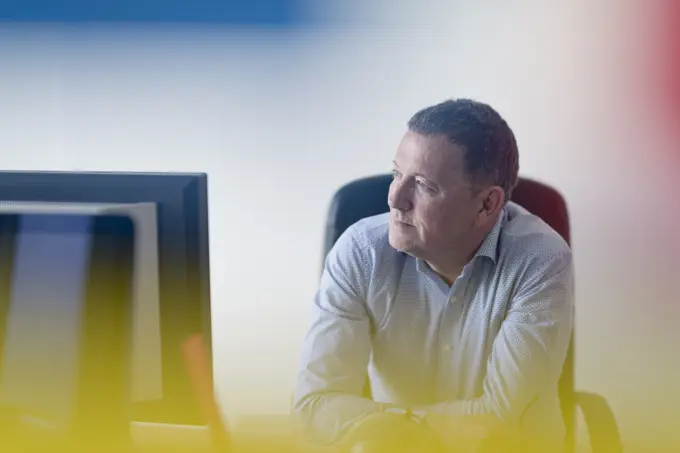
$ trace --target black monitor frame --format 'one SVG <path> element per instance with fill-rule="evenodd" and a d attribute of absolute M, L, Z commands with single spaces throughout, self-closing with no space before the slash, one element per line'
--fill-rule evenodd
<path fill-rule="evenodd" d="M 0 172 L 0 201 L 39 202 L 122 203 L 156 202 L 158 230 L 160 318 L 163 398 L 157 401 L 133 404 L 133 421 L 177 424 L 204 425 L 181 355 L 181 343 L 191 335 L 199 333 L 203 335 L 209 355 L 212 359 L 209 257 L 207 174 L 157 173 L 73 172 L 11 172 Z"/>

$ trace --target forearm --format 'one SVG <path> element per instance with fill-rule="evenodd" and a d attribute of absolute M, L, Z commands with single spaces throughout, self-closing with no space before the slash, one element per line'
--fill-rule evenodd
<path fill-rule="evenodd" d="M 326 444 L 336 442 L 358 422 L 369 415 L 381 412 L 381 405 L 369 399 L 349 394 L 331 393 L 319 393 L 309 395 L 300 399 L 294 406 L 294 415 L 307 435 L 315 441 Z"/>
<path fill-rule="evenodd" d="M 484 385 L 484 390 L 481 396 L 473 398 L 441 402 L 413 408 L 413 410 L 425 414 L 433 414 L 458 418 L 462 417 L 492 421 L 512 426 L 519 423 L 524 413 L 534 402 L 539 395 L 544 394 L 552 385 L 556 386 L 560 373 L 553 371 L 558 368 L 549 365 L 546 360 L 542 369 L 534 364 L 526 363 L 523 367 L 527 372 L 521 375 L 503 376 L 497 373 L 487 375 Z"/>
<path fill-rule="evenodd" d="M 455 417 L 495 417 L 499 418 L 503 417 L 489 400 L 488 398 L 481 397 L 472 399 L 453 401 L 447 401 L 429 405 L 413 407 L 413 410 L 417 413 L 425 415 L 434 414 Z"/>

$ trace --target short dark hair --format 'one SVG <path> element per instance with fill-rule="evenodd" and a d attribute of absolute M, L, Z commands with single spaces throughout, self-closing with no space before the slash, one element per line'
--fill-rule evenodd
<path fill-rule="evenodd" d="M 416 113 L 408 122 L 409 130 L 425 136 L 444 135 L 453 143 L 463 149 L 466 174 L 473 185 L 477 186 L 490 184 L 499 186 L 504 190 L 506 202 L 511 198 L 512 192 L 518 181 L 519 157 L 515 136 L 505 120 L 490 105 L 469 99 L 452 99 L 423 109 Z"/>

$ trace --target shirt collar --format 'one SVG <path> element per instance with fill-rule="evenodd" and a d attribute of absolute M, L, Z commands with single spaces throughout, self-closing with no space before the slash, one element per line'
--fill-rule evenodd
<path fill-rule="evenodd" d="M 498 246 L 501 230 L 507 214 L 505 207 L 499 215 L 497 220 L 493 228 L 487 235 L 472 260 L 479 256 L 485 256 L 491 259 L 494 263 L 497 261 L 498 251 Z"/>

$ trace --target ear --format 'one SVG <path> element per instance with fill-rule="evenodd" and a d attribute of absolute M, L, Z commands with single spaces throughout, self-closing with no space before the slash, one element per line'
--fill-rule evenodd
<path fill-rule="evenodd" d="M 503 189 L 498 186 L 493 186 L 484 190 L 479 194 L 480 198 L 480 208 L 478 214 L 478 225 L 483 226 L 495 220 L 505 204 L 505 194 Z"/>

